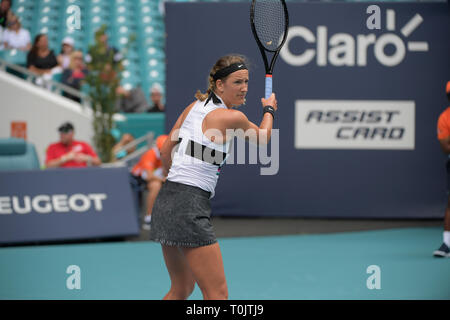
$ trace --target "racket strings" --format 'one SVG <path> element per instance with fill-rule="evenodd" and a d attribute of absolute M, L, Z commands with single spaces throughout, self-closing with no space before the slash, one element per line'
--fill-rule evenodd
<path fill-rule="evenodd" d="M 255 1 L 254 14 L 254 23 L 256 32 L 259 39 L 265 49 L 271 51 L 276 51 L 281 44 L 285 32 L 286 20 L 284 8 L 281 1 L 277 0 L 261 0 Z"/>

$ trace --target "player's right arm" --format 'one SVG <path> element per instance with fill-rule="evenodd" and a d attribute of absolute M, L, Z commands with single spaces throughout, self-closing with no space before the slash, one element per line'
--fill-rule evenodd
<path fill-rule="evenodd" d="M 261 144 L 263 145 L 268 143 L 271 137 L 271 132 L 273 124 L 273 116 L 267 112 L 263 114 L 263 118 L 259 126 L 248 120 L 245 114 L 237 110 L 232 110 L 235 112 L 231 116 L 231 125 L 235 130 L 237 136 L 240 137 L 240 135 L 244 134 L 243 138 L 251 141 L 257 144 Z M 261 101 L 263 108 L 266 106 L 271 106 L 277 111 L 277 103 L 276 98 L 273 92 L 272 95 L 267 99 L 262 98 Z"/>

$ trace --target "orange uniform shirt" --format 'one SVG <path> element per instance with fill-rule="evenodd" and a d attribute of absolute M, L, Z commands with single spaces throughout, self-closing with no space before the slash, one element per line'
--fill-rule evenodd
<path fill-rule="evenodd" d="M 159 155 L 159 150 L 158 152 L 153 148 L 152 148 L 142 155 L 142 156 L 139 161 L 132 169 L 132 174 L 136 176 L 141 176 L 146 170 L 153 171 L 154 171 L 162 167 L 162 163 L 160 158 Z"/>
<path fill-rule="evenodd" d="M 437 127 L 437 138 L 440 140 L 444 139 L 450 136 L 450 107 L 448 107 L 439 117 Z"/>

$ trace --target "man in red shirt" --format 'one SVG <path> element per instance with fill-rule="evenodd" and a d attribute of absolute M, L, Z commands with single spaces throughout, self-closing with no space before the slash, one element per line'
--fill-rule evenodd
<path fill-rule="evenodd" d="M 168 135 L 160 135 L 156 140 L 156 145 L 151 149 L 144 153 L 137 164 L 132 169 L 131 173 L 135 176 L 140 178 L 146 181 L 148 190 L 147 201 L 147 213 L 144 219 L 143 229 L 148 230 L 150 229 L 151 216 L 153 205 L 158 194 L 165 179 L 162 168 L 162 163 L 160 155 L 160 151 L 164 143 L 168 137 Z"/>
<path fill-rule="evenodd" d="M 444 225 L 443 239 L 443 243 L 440 248 L 433 253 L 435 257 L 450 257 L 450 106 L 443 112 L 442 112 L 438 120 L 437 130 L 438 132 L 438 139 L 440 143 L 442 149 L 445 154 L 449 155 L 449 159 L 447 161 L 447 173 L 448 195 L 448 200 L 447 207 L 445 212 Z M 446 89 L 447 96 L 450 102 L 450 80 L 447 84 Z"/>
<path fill-rule="evenodd" d="M 78 167 L 97 166 L 101 164 L 101 161 L 91 146 L 84 142 L 74 140 L 74 127 L 69 121 L 60 126 L 58 130 L 60 134 L 60 141 L 52 144 L 47 148 L 46 157 L 46 168 L 65 167 Z"/>

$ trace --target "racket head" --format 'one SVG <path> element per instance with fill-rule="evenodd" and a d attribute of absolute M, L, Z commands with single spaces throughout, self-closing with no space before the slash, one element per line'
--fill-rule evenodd
<path fill-rule="evenodd" d="M 285 43 L 288 31 L 289 21 L 288 12 L 285 0 L 252 0 L 250 15 L 252 32 L 260 48 L 270 52 L 279 52 L 284 43 Z"/>

